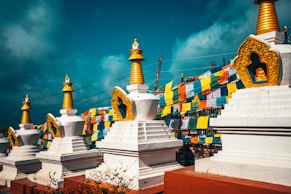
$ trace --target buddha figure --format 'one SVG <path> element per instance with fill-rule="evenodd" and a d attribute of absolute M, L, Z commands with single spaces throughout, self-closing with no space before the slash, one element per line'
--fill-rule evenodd
<path fill-rule="evenodd" d="M 267 78 L 265 73 L 262 67 L 258 67 L 256 70 L 256 74 L 255 77 L 256 82 L 268 81 L 267 80 Z"/>

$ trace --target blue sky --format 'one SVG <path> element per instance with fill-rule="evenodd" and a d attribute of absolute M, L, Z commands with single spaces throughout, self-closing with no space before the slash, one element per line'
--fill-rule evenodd
<path fill-rule="evenodd" d="M 133 39 L 137 38 L 146 60 L 142 62 L 145 81 L 152 90 L 159 56 L 163 57 L 159 86 L 163 85 L 173 79 L 179 79 L 180 73 L 184 73 L 185 77 L 198 75 L 209 69 L 211 61 L 221 66 L 223 57 L 227 60 L 233 59 L 239 46 L 248 35 L 255 33 L 258 10 L 258 5 L 253 4 L 253 0 L 234 1 L 230 0 L 181 0 L 177 1 L 165 0 L 128 0 L 122 1 L 113 0 L 0 0 L 0 128 L 11 126 L 17 129 L 21 118 L 21 106 L 26 94 L 30 96 L 31 106 L 30 114 L 33 124 L 43 124 L 46 116 L 49 112 L 59 117 L 63 95 L 62 90 L 65 74 L 68 74 L 75 90 L 73 94 L 74 104 L 80 114 L 92 107 L 110 106 L 112 88 L 117 85 L 125 89 L 129 81 L 129 75 L 131 63 L 127 60 Z M 281 30 L 285 24 L 291 28 L 290 6 L 291 0 L 280 0 L 275 3 Z"/>

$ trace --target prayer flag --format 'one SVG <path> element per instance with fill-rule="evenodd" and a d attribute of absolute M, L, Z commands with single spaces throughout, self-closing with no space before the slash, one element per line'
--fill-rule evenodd
<path fill-rule="evenodd" d="M 207 129 L 208 128 L 208 124 L 209 116 L 199 116 L 198 118 L 197 125 L 197 129 Z"/>
<path fill-rule="evenodd" d="M 208 76 L 201 79 L 201 90 L 202 92 L 208 90 L 210 90 L 210 83 L 211 81 L 210 76 Z"/>
<path fill-rule="evenodd" d="M 185 117 L 181 119 L 181 129 L 183 130 L 187 130 L 188 129 L 188 125 L 189 119 L 188 117 Z"/>
<path fill-rule="evenodd" d="M 228 95 L 229 96 L 231 97 L 231 94 L 237 90 L 236 85 L 236 83 L 229 83 L 228 85 L 227 83 Z"/>
<path fill-rule="evenodd" d="M 194 88 L 194 93 L 196 94 L 201 93 L 201 84 L 200 80 L 197 80 L 193 82 Z"/>
<path fill-rule="evenodd" d="M 91 137 L 92 142 L 93 141 L 97 141 L 98 139 L 98 131 L 97 133 L 93 133 Z"/>
<path fill-rule="evenodd" d="M 173 80 L 171 81 L 165 85 L 165 93 L 173 90 L 172 89 Z"/>
<path fill-rule="evenodd" d="M 189 118 L 188 127 L 190 129 L 196 129 L 197 125 L 198 117 L 193 117 L 195 118 Z"/>
<path fill-rule="evenodd" d="M 163 111 L 161 116 L 163 117 L 169 115 L 171 112 L 171 105 L 168 105 L 164 107 Z"/>
<path fill-rule="evenodd" d="M 93 125 L 93 130 L 94 132 L 98 131 L 98 125 L 99 124 L 95 123 Z"/>
<path fill-rule="evenodd" d="M 191 102 L 186 102 L 188 103 L 183 103 L 182 106 L 182 111 L 185 112 L 192 110 L 191 109 Z"/>
<path fill-rule="evenodd" d="M 200 100 L 199 107 L 199 108 L 203 109 L 206 108 L 207 100 Z"/>

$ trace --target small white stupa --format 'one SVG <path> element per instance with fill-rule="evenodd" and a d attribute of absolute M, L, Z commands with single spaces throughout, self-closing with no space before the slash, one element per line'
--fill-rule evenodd
<path fill-rule="evenodd" d="M 195 171 L 205 173 L 215 174 L 264 182 L 288 186 L 291 186 L 291 88 L 291 44 L 285 44 L 288 36 L 286 26 L 284 32 L 280 32 L 274 2 L 277 0 L 255 0 L 254 2 L 259 5 L 259 11 L 257 27 L 257 35 L 251 35 L 243 42 L 238 50 L 238 54 L 234 61 L 234 65 L 238 74 L 246 88 L 237 91 L 225 106 L 225 108 L 217 118 L 210 118 L 210 125 L 216 130 L 222 133 L 222 151 L 210 158 L 197 160 L 195 164 Z"/>
<path fill-rule="evenodd" d="M 114 88 L 112 94 L 112 106 L 118 117 L 118 121 L 116 121 L 104 139 L 96 143 L 96 145 L 104 155 L 104 162 L 96 169 L 86 171 L 86 178 L 93 179 L 97 173 L 104 173 L 118 169 L 122 169 L 123 171 L 116 170 L 116 176 L 124 175 L 122 180 L 130 180 L 129 189 L 139 190 L 161 184 L 163 183 L 164 175 L 165 171 L 173 170 L 182 167 L 176 161 L 176 152 L 182 145 L 182 141 L 175 138 L 171 133 L 163 120 L 154 120 L 157 114 L 157 111 L 159 98 L 153 94 L 147 93 L 149 86 L 145 84 L 141 64 L 144 59 L 142 55 L 142 50 L 139 49 L 137 40 L 135 39 L 130 51 L 131 55 L 128 60 L 132 62 L 130 80 L 130 84 L 126 86 L 128 94 L 118 86 Z M 108 183 L 117 184 L 116 182 L 108 180 L 100 180 Z"/>
<path fill-rule="evenodd" d="M 10 143 L 8 139 L 9 138 L 7 138 L 0 134 L 0 172 L 1 172 L 3 167 L 2 164 L 2 158 L 7 157 L 7 150 L 9 147 Z"/>
<path fill-rule="evenodd" d="M 7 157 L 1 159 L 3 166 L 3 170 L 0 174 L 0 184 L 6 186 L 10 187 L 11 181 L 19 179 L 26 178 L 28 174 L 34 173 L 40 169 L 41 165 L 40 161 L 35 157 L 35 154 L 40 151 L 39 147 L 37 146 L 37 142 L 40 136 L 39 130 L 35 129 L 33 123 L 31 123 L 30 118 L 29 109 L 30 111 L 30 104 L 29 99 L 27 94 L 21 108 L 22 112 L 22 117 L 20 125 L 19 123 L 20 130 L 14 130 L 11 126 L 8 130 L 8 135 L 11 145 L 13 146 L 11 151 Z"/>
<path fill-rule="evenodd" d="M 101 153 L 96 149 L 88 150 L 81 133 L 84 125 L 84 121 L 81 117 L 76 115 L 78 109 L 74 109 L 73 102 L 72 93 L 74 90 L 67 74 L 66 76 L 63 89 L 64 95 L 63 102 L 63 106 L 60 112 L 62 117 L 54 117 L 50 112 L 47 116 L 47 125 L 49 128 L 51 133 L 54 138 L 48 150 L 40 152 L 35 156 L 41 161 L 42 167 L 37 173 L 28 176 L 28 179 L 33 182 L 55 188 L 63 188 L 64 178 L 80 175 L 84 175 L 86 169 L 90 169 L 98 166 L 98 162 L 100 161 Z"/>

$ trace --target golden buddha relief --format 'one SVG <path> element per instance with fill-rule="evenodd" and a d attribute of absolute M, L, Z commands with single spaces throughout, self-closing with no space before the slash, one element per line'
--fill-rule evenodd
<path fill-rule="evenodd" d="M 246 88 L 271 85 L 270 86 L 279 84 L 280 62 L 280 57 L 278 52 L 274 50 L 270 49 L 269 44 L 264 41 L 258 39 L 254 36 L 250 35 L 241 45 L 238 51 L 238 54 L 234 61 L 234 66 L 237 72 L 243 83 Z"/>
<path fill-rule="evenodd" d="M 56 137 L 62 137 L 61 131 L 59 126 L 55 118 L 52 114 L 48 113 L 46 118 L 47 126 L 53 138 Z"/>
<path fill-rule="evenodd" d="M 19 147 L 20 146 L 19 143 L 18 138 L 15 131 L 12 127 L 9 127 L 8 130 L 8 137 L 10 142 L 10 146 L 12 147 L 15 146 Z"/>
<path fill-rule="evenodd" d="M 118 120 L 121 121 L 134 120 L 134 116 L 133 109 L 132 100 L 126 96 L 126 93 L 120 88 L 116 86 L 113 90 L 112 93 L 112 98 L 111 103 L 115 113 L 116 113 Z"/>

